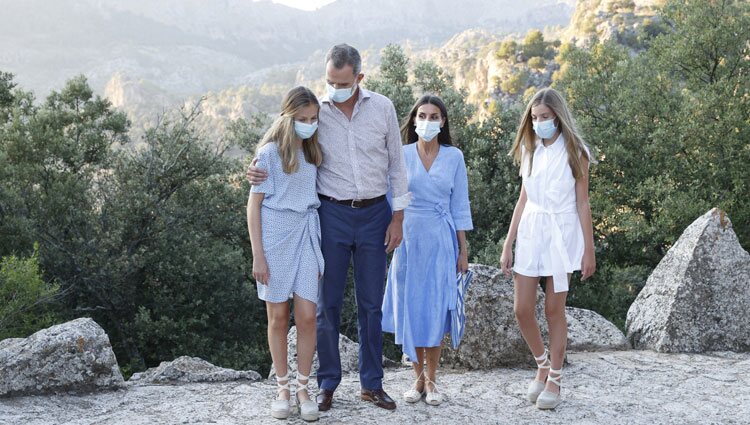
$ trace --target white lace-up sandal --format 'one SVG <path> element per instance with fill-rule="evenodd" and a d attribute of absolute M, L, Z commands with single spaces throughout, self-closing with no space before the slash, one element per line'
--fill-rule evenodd
<path fill-rule="evenodd" d="M 406 402 L 411 403 L 415 403 L 421 400 L 425 393 L 425 387 L 423 382 L 423 389 L 420 393 L 417 389 L 420 380 L 424 375 L 424 368 L 415 381 L 413 386 L 410 389 L 403 393 L 403 397 Z"/>
<path fill-rule="evenodd" d="M 290 391 L 289 376 L 288 372 L 283 376 L 276 376 L 277 388 L 277 397 L 271 402 L 271 416 L 277 419 L 284 419 L 288 418 L 291 412 L 290 400 L 281 398 L 283 391 Z"/>
<path fill-rule="evenodd" d="M 298 372 L 297 374 L 296 383 L 297 388 L 295 392 L 295 395 L 302 391 L 306 391 L 308 395 L 308 400 L 304 401 L 299 401 L 299 396 L 296 397 L 299 405 L 300 417 L 305 421 L 311 422 L 319 420 L 319 410 L 317 402 L 309 397 L 309 392 L 307 386 L 309 382 L 309 376 L 305 376 Z"/>
<path fill-rule="evenodd" d="M 544 390 L 538 397 L 536 403 L 537 408 L 544 410 L 553 409 L 557 407 L 561 403 L 562 399 L 560 393 L 555 393 Z M 561 389 L 561 384 L 560 380 L 562 375 L 562 369 L 558 370 L 550 369 L 547 381 L 556 385 Z M 555 373 L 555 376 L 551 375 Z"/>
<path fill-rule="evenodd" d="M 430 405 L 434 406 L 438 406 L 442 403 L 444 398 L 442 393 L 439 392 L 436 383 L 432 381 L 425 375 L 425 402 Z M 428 383 L 432 385 L 432 391 L 427 391 L 427 387 Z"/>
<path fill-rule="evenodd" d="M 527 399 L 533 403 L 536 403 L 537 399 L 544 389 L 545 387 L 545 381 L 540 381 L 535 378 L 530 383 L 528 387 L 527 394 Z M 537 365 L 538 369 L 551 369 L 551 363 L 548 355 L 548 351 L 545 347 L 544 353 L 540 356 L 535 358 Z"/>

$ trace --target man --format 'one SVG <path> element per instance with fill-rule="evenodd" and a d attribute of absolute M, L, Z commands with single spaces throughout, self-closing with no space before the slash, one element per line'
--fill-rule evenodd
<path fill-rule="evenodd" d="M 320 286 L 317 310 L 317 346 L 320 365 L 317 375 L 320 392 L 317 399 L 321 411 L 330 410 L 334 392 L 341 380 L 341 368 L 338 344 L 340 319 L 349 263 L 353 258 L 356 296 L 358 308 L 359 364 L 362 400 L 373 402 L 376 406 L 391 410 L 396 408 L 395 402 L 383 390 L 381 309 L 386 268 L 386 255 L 398 246 L 402 238 L 403 209 L 409 204 L 408 186 L 397 116 L 394 106 L 388 98 L 359 87 L 365 75 L 361 73 L 361 58 L 357 49 L 345 44 L 332 47 L 326 57 L 327 95 L 321 98 L 318 135 L 324 159 L 318 170 L 317 187 L 320 199 L 321 245 L 326 268 Z M 247 175 L 252 184 L 266 179 L 264 171 L 252 166 Z M 390 187 L 392 194 L 392 210 L 385 196 Z"/>

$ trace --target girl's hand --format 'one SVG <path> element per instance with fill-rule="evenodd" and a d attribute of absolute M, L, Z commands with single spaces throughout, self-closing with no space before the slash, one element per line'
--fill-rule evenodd
<path fill-rule="evenodd" d="M 270 275 L 265 257 L 263 256 L 258 256 L 253 258 L 253 276 L 255 281 L 266 286 L 270 278 Z"/>
<path fill-rule="evenodd" d="M 458 273 L 464 273 L 468 271 L 468 253 L 465 251 L 461 251 L 458 258 L 457 265 L 457 269 Z"/>
<path fill-rule="evenodd" d="M 506 277 L 511 277 L 511 271 L 512 267 L 513 257 L 512 249 L 504 246 L 501 256 L 500 261 L 500 266 L 503 273 Z"/>
<path fill-rule="evenodd" d="M 586 249 L 582 261 L 582 267 L 581 271 L 582 275 L 581 281 L 585 280 L 593 275 L 596 269 L 596 263 L 594 251 L 593 249 Z"/>

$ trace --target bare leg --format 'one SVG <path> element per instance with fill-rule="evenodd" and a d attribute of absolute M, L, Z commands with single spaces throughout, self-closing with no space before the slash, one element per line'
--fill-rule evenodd
<path fill-rule="evenodd" d="M 554 292 L 553 281 L 551 277 L 548 277 L 546 286 L 545 309 L 549 332 L 550 357 L 551 361 L 552 369 L 560 370 L 563 364 L 567 342 L 567 322 L 565 312 L 565 306 L 568 292 Z M 553 383 L 548 381 L 545 389 L 550 392 L 559 393 L 559 387 Z M 570 280 L 570 273 L 567 278 Z"/>
<path fill-rule="evenodd" d="M 439 365 L 440 356 L 441 352 L 441 346 L 436 347 L 429 347 L 425 348 L 426 358 L 427 359 L 426 376 L 430 381 L 426 385 L 426 391 L 435 391 L 434 384 L 436 381 L 436 372 Z"/>
<path fill-rule="evenodd" d="M 417 359 L 416 363 L 412 358 L 412 365 L 417 381 L 416 389 L 419 393 L 424 391 L 424 378 L 423 374 L 424 370 L 425 354 L 425 349 L 422 347 L 416 347 Z"/>
<path fill-rule="evenodd" d="M 280 377 L 288 374 L 287 354 L 287 338 L 289 319 L 289 302 L 277 303 L 266 302 L 268 321 L 268 342 L 276 375 Z M 290 395 L 288 390 L 282 390 L 279 395 L 279 399 L 289 399 Z M 282 385 L 288 381 L 281 381 Z"/>
<path fill-rule="evenodd" d="M 514 276 L 514 312 L 521 332 L 534 357 L 541 357 L 544 353 L 544 345 L 536 317 L 536 307 L 537 289 L 539 281 L 539 277 L 530 277 L 521 275 L 516 273 Z M 538 369 L 537 372 L 536 380 L 543 382 L 545 381 L 548 373 L 548 369 Z"/>
<path fill-rule="evenodd" d="M 297 331 L 297 349 L 298 371 L 301 375 L 310 376 L 313 357 L 316 347 L 316 304 L 295 294 L 294 297 L 294 318 Z M 306 401 L 311 399 L 307 391 L 301 391 L 296 394 L 300 401 Z M 301 384 L 304 385 L 309 381 L 302 380 Z"/>

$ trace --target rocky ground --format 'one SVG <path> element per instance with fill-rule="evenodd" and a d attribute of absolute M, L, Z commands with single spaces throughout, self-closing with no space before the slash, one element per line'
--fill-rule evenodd
<path fill-rule="evenodd" d="M 356 375 L 347 376 L 336 393 L 333 409 L 321 417 L 320 424 L 407 424 L 428 423 L 451 424 L 666 424 L 750 424 L 750 403 L 746 394 L 750 384 L 750 354 L 712 353 L 707 355 L 667 354 L 644 351 L 609 351 L 592 353 L 571 353 L 564 374 L 564 403 L 554 411 L 542 412 L 533 407 L 523 396 L 533 370 L 514 368 L 485 371 L 447 371 L 438 381 L 449 400 L 435 408 L 422 403 L 410 405 L 400 401 L 400 395 L 411 383 L 411 373 L 407 368 L 386 369 L 384 388 L 400 402 L 396 411 L 388 412 L 358 400 L 359 386 Z M 225 424 L 281 424 L 268 415 L 268 405 L 275 388 L 269 380 L 255 383 L 203 383 L 176 385 L 127 385 L 124 390 L 85 395 L 25 396 L 0 400 L 0 424 L 187 424 L 202 423 Z M 288 423 L 303 423 L 296 415 Z"/>

